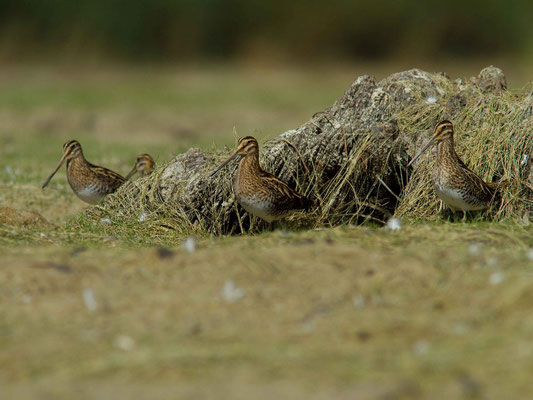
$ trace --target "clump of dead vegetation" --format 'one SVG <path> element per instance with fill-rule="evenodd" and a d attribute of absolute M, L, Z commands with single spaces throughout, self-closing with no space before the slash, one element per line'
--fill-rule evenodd
<path fill-rule="evenodd" d="M 507 91 L 500 91 L 496 93 L 484 93 L 480 90 L 471 89 L 471 93 L 461 93 L 451 96 L 448 100 L 432 104 L 422 103 L 408 108 L 398 115 L 402 132 L 409 137 L 421 133 L 426 140 L 432 132 L 432 127 L 435 121 L 449 118 L 451 103 L 462 103 L 457 112 L 453 114 L 456 151 L 467 165 L 487 182 L 509 181 L 501 190 L 503 199 L 484 215 L 496 220 L 512 219 L 517 220 L 529 220 L 533 205 L 533 174 L 531 158 L 533 149 L 533 93 L 525 94 L 514 94 Z M 403 192 L 396 214 L 417 219 L 436 219 L 442 206 L 432 187 L 430 174 L 435 158 L 430 154 L 417 163 Z"/>
<path fill-rule="evenodd" d="M 533 178 L 531 155 L 533 148 L 533 93 L 509 93 L 505 88 L 505 78 L 498 68 L 486 68 L 477 79 L 452 81 L 445 75 L 413 70 L 395 74 L 377 83 L 368 76 L 359 77 L 333 106 L 313 116 L 309 122 L 264 144 L 261 149 L 261 162 L 264 167 L 316 201 L 319 205 L 313 213 L 295 216 L 290 223 L 311 227 L 370 221 L 383 222 L 393 215 L 414 219 L 436 219 L 439 215 L 440 203 L 431 186 L 430 172 L 433 159 L 430 155 L 418 162 L 414 169 L 406 165 L 430 135 L 436 122 L 446 118 L 455 123 L 457 151 L 466 163 L 486 181 L 508 180 L 501 205 L 490 211 L 490 217 L 496 220 L 528 218 L 532 208 Z M 233 199 L 231 184 L 236 164 L 211 179 L 208 173 L 228 155 L 229 151 L 192 149 L 160 167 L 151 176 L 125 185 L 99 208 L 89 211 L 89 217 L 98 218 L 107 213 L 127 230 L 134 224 L 136 232 L 154 235 L 163 230 L 175 230 L 178 235 L 239 233 L 264 229 L 265 223 L 246 214 Z"/>

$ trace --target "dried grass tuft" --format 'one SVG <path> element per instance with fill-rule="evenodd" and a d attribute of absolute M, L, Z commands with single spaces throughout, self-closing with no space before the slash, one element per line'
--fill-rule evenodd
<path fill-rule="evenodd" d="M 440 74 L 429 74 L 439 92 L 437 97 L 428 98 L 424 92 L 416 93 L 415 100 L 406 106 L 387 105 L 393 112 L 387 123 L 356 127 L 339 124 L 323 135 L 325 142 L 316 144 L 317 136 L 334 117 L 329 109 L 305 126 L 266 143 L 261 150 L 263 168 L 283 178 L 293 187 L 316 200 L 319 206 L 310 214 L 298 214 L 288 221 L 292 225 L 302 227 L 332 226 L 344 223 L 360 223 L 366 221 L 384 222 L 393 215 L 415 220 L 420 219 L 435 220 L 440 216 L 441 205 L 431 185 L 431 170 L 434 158 L 429 154 L 418 161 L 413 170 L 407 167 L 408 161 L 429 137 L 436 122 L 448 118 L 455 123 L 457 152 L 471 169 L 487 181 L 509 180 L 509 185 L 504 188 L 502 204 L 483 214 L 497 221 L 509 219 L 521 220 L 533 210 L 531 182 L 531 155 L 533 148 L 533 94 L 483 93 L 473 84 L 463 88 Z M 149 177 L 129 183 L 107 199 L 102 206 L 88 211 L 90 219 L 101 218 L 102 214 L 109 215 L 126 231 L 136 235 L 167 236 L 170 230 L 178 237 L 212 234 L 216 235 L 260 231 L 268 226 L 260 220 L 249 216 L 234 202 L 231 183 L 236 166 L 228 168 L 213 179 L 206 177 L 212 169 L 227 157 L 229 151 L 202 152 L 194 149 L 183 155 L 182 171 L 169 177 L 165 170 L 181 161 L 163 164 Z M 402 83 L 397 81 L 388 90 L 402 93 Z M 315 141 L 312 147 L 306 143 L 306 134 Z"/>
<path fill-rule="evenodd" d="M 486 212 L 485 216 L 497 221 L 508 219 L 518 220 L 528 216 L 533 208 L 533 189 L 529 180 L 531 172 L 531 159 L 533 148 L 533 96 L 506 92 L 495 94 L 484 94 L 476 90 L 471 96 L 466 96 L 466 105 L 451 117 L 448 109 L 449 101 L 442 101 L 437 104 L 429 104 L 421 103 L 408 108 L 397 116 L 403 133 L 408 136 L 423 134 L 428 139 L 436 122 L 445 118 L 450 118 L 455 126 L 455 144 L 457 153 L 468 166 L 487 182 L 510 181 L 502 190 L 502 202 Z M 431 173 L 434 163 L 434 154 L 427 154 L 417 162 L 403 193 L 396 214 L 413 219 L 426 219 L 433 220 L 438 218 L 442 205 L 434 191 L 431 182 Z"/>

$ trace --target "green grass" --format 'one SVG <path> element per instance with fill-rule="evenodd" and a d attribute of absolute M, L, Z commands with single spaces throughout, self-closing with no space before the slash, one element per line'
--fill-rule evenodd
<path fill-rule="evenodd" d="M 510 221 L 499 223 L 482 220 L 452 223 L 440 218 L 404 224 L 396 233 L 376 226 L 341 226 L 330 229 L 281 231 L 230 237 L 214 237 L 196 232 L 196 251 L 190 254 L 181 246 L 185 238 L 181 231 L 134 221 L 103 223 L 71 192 L 62 169 L 44 192 L 39 187 L 59 159 L 63 141 L 78 137 L 89 160 L 125 173 L 138 153 L 149 152 L 162 162 L 191 146 L 233 145 L 233 125 L 240 134 L 254 133 L 262 140 L 303 123 L 310 115 L 330 104 L 356 76 L 344 69 L 317 79 L 315 74 L 290 71 L 260 74 L 237 70 L 196 71 L 101 71 L 80 76 L 73 72 L 62 75 L 39 70 L 0 81 L 0 205 L 41 213 L 49 222 L 40 226 L 0 224 L 0 397 L 11 398 L 164 398 L 364 398 L 530 398 L 532 394 L 529 373 L 533 360 L 531 309 L 533 305 L 533 227 Z M 223 295 L 229 280 L 243 293 L 241 298 Z M 97 308 L 90 312 L 82 296 L 92 292 Z"/>
<path fill-rule="evenodd" d="M 195 384 L 213 395 L 229 381 L 260 393 L 267 383 L 301 397 L 310 388 L 329 390 L 343 398 L 351 398 L 369 385 L 396 391 L 397 385 L 432 398 L 448 398 L 469 392 L 472 380 L 477 391 L 499 398 L 505 393 L 519 399 L 529 381 L 531 336 L 528 317 L 532 301 L 533 261 L 528 258 L 528 249 L 533 246 L 532 230 L 513 225 L 443 223 L 408 225 L 398 232 L 368 227 L 341 227 L 329 230 L 285 234 L 276 232 L 255 236 L 199 239 L 196 252 L 189 254 L 176 242 L 172 258 L 159 258 L 157 249 L 135 246 L 122 240 L 97 244 L 96 236 L 79 254 L 73 250 L 80 245 L 76 240 L 60 248 L 43 243 L 27 247 L 6 249 L 1 263 L 0 278 L 5 285 L 0 305 L 2 346 L 0 360 L 11 367 L 2 370 L 1 379 L 19 385 L 30 383 L 60 386 L 67 380 L 82 386 L 112 382 L 129 383 L 154 389 Z M 221 292 L 229 279 L 245 292 L 243 297 L 232 303 L 224 299 Z M 88 311 L 81 295 L 86 288 L 93 292 L 97 305 L 95 312 Z M 128 398 L 124 388 L 118 395 Z"/>

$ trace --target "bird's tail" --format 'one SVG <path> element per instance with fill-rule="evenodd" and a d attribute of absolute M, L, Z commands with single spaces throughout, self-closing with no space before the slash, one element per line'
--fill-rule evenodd
<path fill-rule="evenodd" d="M 496 191 L 500 191 L 504 189 L 510 185 L 512 181 L 508 180 L 502 180 L 504 181 L 492 182 L 488 182 L 487 185 L 492 189 Z"/>
<path fill-rule="evenodd" d="M 510 186 L 511 182 L 510 180 L 501 180 L 503 181 L 493 182 L 487 182 L 487 184 L 494 192 L 493 198 L 492 200 L 492 204 L 499 205 L 500 205 L 502 201 L 502 197 L 503 193 L 508 186 Z"/>

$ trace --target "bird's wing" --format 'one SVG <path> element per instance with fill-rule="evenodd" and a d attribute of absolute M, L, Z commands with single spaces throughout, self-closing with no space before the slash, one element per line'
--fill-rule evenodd
<path fill-rule="evenodd" d="M 266 171 L 261 171 L 260 175 L 263 181 L 271 188 L 273 193 L 276 193 L 277 203 L 281 206 L 290 209 L 306 208 L 310 202 L 307 197 L 299 193 L 293 189 L 285 182 L 278 178 L 274 175 Z"/>
<path fill-rule="evenodd" d="M 92 170 L 102 178 L 108 184 L 111 189 L 115 190 L 122 185 L 126 181 L 124 177 L 117 173 L 109 169 L 91 164 L 90 165 Z"/>
<path fill-rule="evenodd" d="M 464 174 L 464 179 L 468 180 L 472 185 L 477 193 L 479 193 L 483 200 L 489 201 L 494 198 L 497 191 L 496 185 L 489 184 L 484 181 L 475 173 L 459 158 L 459 165 L 461 169 Z"/>

